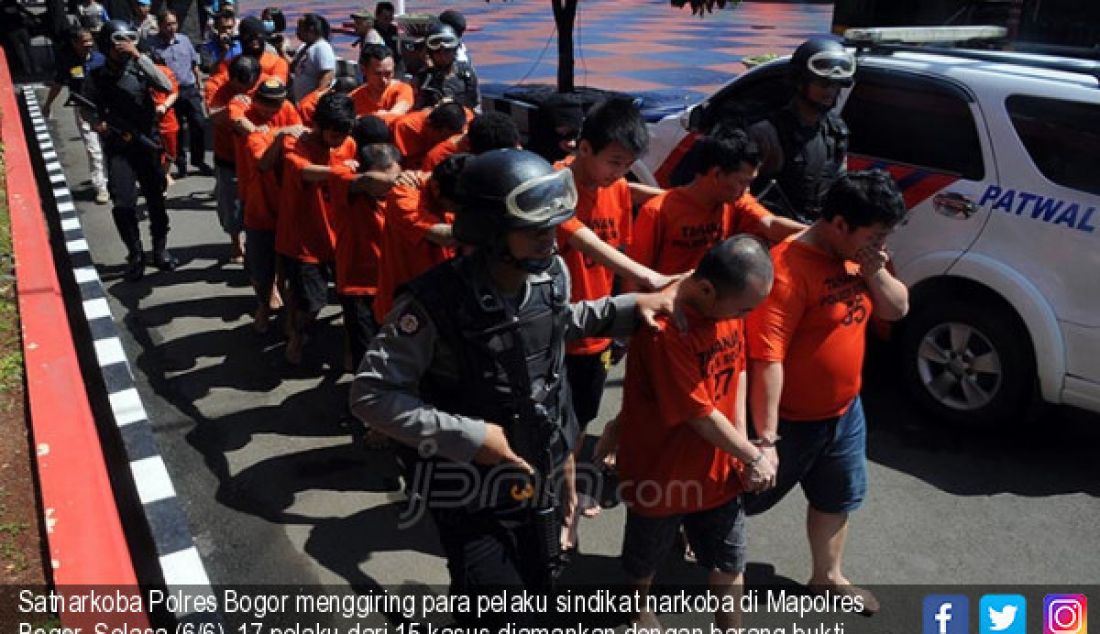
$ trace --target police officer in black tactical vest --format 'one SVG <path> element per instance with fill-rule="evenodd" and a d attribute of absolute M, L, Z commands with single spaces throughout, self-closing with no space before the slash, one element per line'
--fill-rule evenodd
<path fill-rule="evenodd" d="M 845 170 L 848 141 L 848 128 L 834 109 L 841 87 L 852 86 L 856 63 L 854 56 L 837 41 L 826 38 L 811 38 L 797 48 L 790 61 L 790 80 L 795 88 L 795 95 L 787 106 L 748 128 L 749 135 L 761 147 L 762 159 L 759 174 L 751 189 L 773 212 L 810 224 L 819 217 L 825 195 Z"/>
<path fill-rule="evenodd" d="M 469 62 L 457 60 L 457 53 L 462 40 L 451 26 L 440 22 L 435 22 L 431 26 L 425 39 L 425 46 L 432 65 L 417 74 L 415 83 L 417 94 L 415 110 L 436 105 L 440 100 L 448 98 L 472 110 L 477 110 L 480 105 L 480 95 L 477 74 Z"/>
<path fill-rule="evenodd" d="M 351 389 L 351 409 L 368 425 L 412 449 L 403 458 L 410 501 L 406 522 L 426 510 L 435 521 L 451 575 L 451 595 L 476 595 L 504 588 L 548 591 L 562 563 L 560 548 L 565 507 L 576 503 L 570 487 L 560 487 L 557 476 L 568 467 L 577 424 L 571 408 L 564 366 L 565 341 L 581 337 L 627 335 L 641 318 L 652 325 L 654 314 L 671 310 L 674 287 L 655 294 L 626 295 L 570 304 L 568 270 L 556 253 L 555 228 L 574 215 L 577 193 L 569 170 L 555 171 L 547 161 L 528 151 L 502 148 L 468 158 L 459 179 L 454 235 L 469 251 L 428 271 L 399 292 L 393 309 L 365 354 Z"/>
<path fill-rule="evenodd" d="M 169 224 L 164 197 L 166 182 L 161 166 L 162 148 L 159 143 L 157 119 L 151 91 L 171 92 L 171 83 L 137 47 L 138 33 L 129 23 L 111 19 L 97 32 L 97 45 L 106 58 L 106 64 L 93 70 L 82 88 L 86 101 L 81 111 L 83 117 L 101 136 L 108 176 L 108 189 L 113 205 L 112 213 L 116 228 L 128 252 L 125 277 L 133 282 L 144 275 L 145 257 L 140 236 L 137 208 L 137 184 L 146 201 L 151 228 L 153 264 L 160 270 L 173 270 L 177 263 L 166 247 Z"/>

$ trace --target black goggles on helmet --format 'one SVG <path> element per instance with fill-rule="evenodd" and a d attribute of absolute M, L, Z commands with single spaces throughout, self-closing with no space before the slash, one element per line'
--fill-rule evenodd
<path fill-rule="evenodd" d="M 112 33 L 110 37 L 111 41 L 116 44 L 125 42 L 132 43 L 136 43 L 139 38 L 138 32 L 133 30 L 119 30 Z"/>
<path fill-rule="evenodd" d="M 849 81 L 853 78 L 856 68 L 856 62 L 854 56 L 847 51 L 821 51 L 811 56 L 807 62 L 807 69 L 815 76 L 822 79 L 845 82 Z"/>
<path fill-rule="evenodd" d="M 425 45 L 428 50 L 434 51 L 442 49 L 457 49 L 459 45 L 459 39 L 452 34 L 444 33 L 429 35 L 425 41 Z"/>

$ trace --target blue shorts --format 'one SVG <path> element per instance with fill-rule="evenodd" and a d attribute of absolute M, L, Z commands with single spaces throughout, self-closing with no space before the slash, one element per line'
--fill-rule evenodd
<path fill-rule="evenodd" d="M 745 494 L 745 506 L 747 514 L 754 515 L 766 511 L 780 501 L 796 484 L 800 484 L 811 508 L 826 513 L 844 513 L 854 511 L 862 505 L 867 488 L 866 445 L 866 424 L 861 399 L 857 396 L 844 414 L 838 418 L 815 421 L 779 421 L 777 449 L 779 461 L 776 487 L 760 494 Z"/>
<path fill-rule="evenodd" d="M 689 514 L 660 517 L 650 517 L 639 515 L 628 509 L 622 554 L 622 564 L 627 574 L 635 579 L 642 579 L 654 574 L 675 542 L 682 524 L 698 564 L 707 570 L 717 570 L 732 574 L 744 573 L 746 563 L 746 542 L 745 515 L 740 497 L 735 497 L 731 501 L 714 508 Z"/>

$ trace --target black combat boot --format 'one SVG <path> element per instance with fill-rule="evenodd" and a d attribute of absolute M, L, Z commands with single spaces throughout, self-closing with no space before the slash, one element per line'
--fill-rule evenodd
<path fill-rule="evenodd" d="M 127 265 L 125 270 L 124 277 L 127 281 L 137 281 L 143 278 L 145 265 L 145 256 L 141 242 L 138 240 L 129 245 L 129 252 L 126 259 Z"/>
<path fill-rule="evenodd" d="M 153 263 L 160 271 L 173 271 L 178 265 L 178 261 L 168 250 L 166 246 L 166 237 L 155 237 L 153 240 Z"/>

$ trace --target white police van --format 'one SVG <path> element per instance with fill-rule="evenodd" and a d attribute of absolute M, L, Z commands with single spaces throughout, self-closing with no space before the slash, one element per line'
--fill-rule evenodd
<path fill-rule="evenodd" d="M 856 84 L 841 95 L 838 106 L 850 130 L 849 169 L 884 167 L 898 180 L 911 213 L 889 242 L 897 275 L 911 288 L 911 312 L 896 331 L 905 379 L 916 398 L 941 418 L 953 421 L 998 423 L 1018 417 L 1036 397 L 1100 412 L 1100 191 L 1100 62 L 1046 56 L 881 43 L 887 41 L 966 39 L 950 29 L 864 29 L 848 33 L 849 43 L 858 40 Z M 791 89 L 785 84 L 787 57 L 748 70 L 696 107 L 653 123 L 651 151 L 634 169 L 641 181 L 666 186 L 694 138 L 730 116 L 749 124 L 789 101 Z"/>

